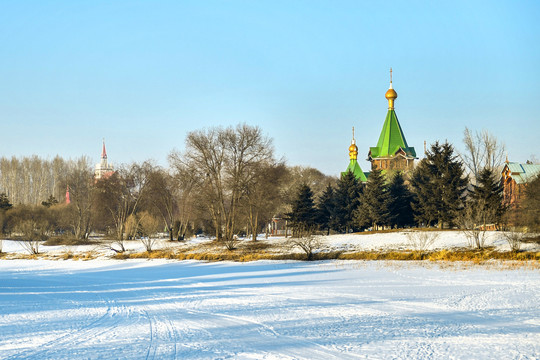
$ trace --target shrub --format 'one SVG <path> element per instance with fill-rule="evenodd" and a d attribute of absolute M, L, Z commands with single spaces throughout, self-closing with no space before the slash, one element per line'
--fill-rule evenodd
<path fill-rule="evenodd" d="M 409 246 L 413 249 L 419 251 L 424 251 L 431 247 L 440 235 L 438 232 L 414 231 L 406 233 L 406 238 L 407 236 Z"/>

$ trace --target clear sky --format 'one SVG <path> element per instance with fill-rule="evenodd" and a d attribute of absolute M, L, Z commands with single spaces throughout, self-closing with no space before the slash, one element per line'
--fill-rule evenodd
<path fill-rule="evenodd" d="M 260 126 L 274 141 L 277 157 L 285 157 L 289 165 L 313 166 L 332 176 L 347 168 L 352 125 L 355 129 L 363 171 L 370 171 L 365 159 L 370 146 L 376 145 L 388 107 L 384 96 L 389 84 L 389 67 L 394 68 L 394 87 L 397 92 L 396 111 L 409 144 L 422 154 L 424 141 L 448 140 L 460 150 L 465 125 L 474 130 L 488 129 L 505 143 L 511 162 L 540 157 L 540 119 L 537 108 L 540 77 L 540 1 L 290 1 L 14 1 L 0 1 L 0 156 L 38 155 L 43 157 L 88 155 L 97 163 L 101 152 L 101 140 L 105 138 L 110 161 L 116 164 L 153 159 L 164 166 L 171 149 L 182 149 L 187 131 L 219 125 L 234 125 L 241 122 Z"/>

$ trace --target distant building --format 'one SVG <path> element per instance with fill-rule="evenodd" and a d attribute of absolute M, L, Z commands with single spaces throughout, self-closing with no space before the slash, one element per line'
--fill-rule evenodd
<path fill-rule="evenodd" d="M 517 206 L 521 201 L 527 183 L 540 174 L 540 164 L 535 164 L 511 162 L 507 160 L 502 171 L 503 193 L 504 203 L 511 206 Z"/>
<path fill-rule="evenodd" d="M 414 160 L 417 159 L 414 147 L 409 147 L 406 140 L 394 109 L 394 102 L 397 97 L 397 92 L 393 89 L 392 80 L 392 69 L 390 69 L 390 85 L 388 90 L 385 95 L 389 105 L 387 115 L 378 141 L 377 146 L 370 148 L 368 155 L 368 161 L 370 161 L 372 170 L 400 170 L 405 171 L 412 170 L 414 166 Z"/>
<path fill-rule="evenodd" d="M 101 159 L 100 163 L 96 164 L 95 168 L 94 177 L 97 180 L 110 177 L 114 172 L 114 169 L 112 164 L 108 163 L 105 143 L 103 140 L 103 145 L 102 150 Z"/>
<path fill-rule="evenodd" d="M 270 235 L 275 236 L 284 236 L 286 237 L 291 235 L 292 234 L 292 230 L 288 227 L 288 222 L 284 216 L 280 214 L 273 216 L 272 220 L 268 226 L 268 230 Z"/>

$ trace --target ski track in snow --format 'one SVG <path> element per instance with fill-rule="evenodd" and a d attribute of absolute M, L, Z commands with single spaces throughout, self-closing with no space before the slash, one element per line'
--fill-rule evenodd
<path fill-rule="evenodd" d="M 488 270 L 480 268 L 445 270 L 414 265 L 403 267 L 366 262 L 287 262 L 219 263 L 148 261 L 113 261 L 101 260 L 92 262 L 12 260 L 0 263 L 0 359 L 373 359 L 536 359 L 540 357 L 540 274 L 533 270 Z"/>

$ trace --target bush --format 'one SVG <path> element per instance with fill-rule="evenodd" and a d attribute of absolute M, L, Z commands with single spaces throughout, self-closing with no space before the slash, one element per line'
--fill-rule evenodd
<path fill-rule="evenodd" d="M 509 245 L 512 251 L 516 252 L 520 250 L 522 240 L 523 240 L 525 233 L 515 228 L 513 228 L 503 233 L 504 238 L 505 238 Z"/>
<path fill-rule="evenodd" d="M 440 235 L 438 232 L 414 231 L 406 233 L 406 238 L 407 236 L 409 246 L 413 249 L 419 251 L 424 251 L 431 247 Z"/>
<path fill-rule="evenodd" d="M 304 251 L 306 255 L 306 260 L 310 261 L 314 259 L 314 251 L 318 249 L 322 246 L 323 243 L 322 238 L 310 235 L 312 236 L 308 236 L 300 238 L 293 238 L 289 241 L 293 247 L 297 247 Z"/>

